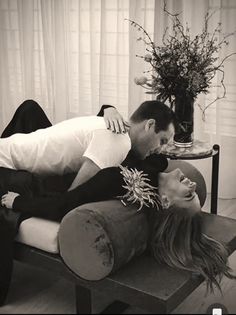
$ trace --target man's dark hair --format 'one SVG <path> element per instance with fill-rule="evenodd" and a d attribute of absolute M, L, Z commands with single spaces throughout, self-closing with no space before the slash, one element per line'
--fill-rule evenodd
<path fill-rule="evenodd" d="M 156 100 L 151 100 L 153 101 L 147 101 L 143 102 L 131 116 L 130 119 L 135 123 L 137 123 L 147 119 L 155 119 L 156 124 L 155 131 L 157 133 L 162 130 L 166 131 L 170 123 L 173 123 L 175 126 L 175 116 L 173 111 L 165 104 L 161 102 Z"/>

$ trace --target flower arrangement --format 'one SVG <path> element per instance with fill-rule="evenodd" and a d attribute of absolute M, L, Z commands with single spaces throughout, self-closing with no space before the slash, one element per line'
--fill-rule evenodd
<path fill-rule="evenodd" d="M 151 181 L 146 177 L 148 176 L 142 172 L 144 171 L 139 171 L 136 169 L 129 169 L 120 165 L 121 170 L 121 174 L 122 174 L 126 185 L 122 186 L 128 191 L 124 196 L 120 196 L 121 201 L 125 206 L 130 203 L 137 203 L 139 207 L 137 211 L 141 211 L 143 207 L 152 207 L 158 210 L 161 203 L 158 195 L 156 191 L 157 188 L 149 184 L 148 181 Z"/>
<path fill-rule="evenodd" d="M 217 96 L 213 101 L 202 109 L 204 114 L 206 109 L 217 100 L 225 97 L 226 93 L 226 89 L 224 83 L 224 62 L 235 53 L 230 54 L 221 59 L 217 56 L 222 47 L 229 44 L 228 37 L 232 36 L 235 32 L 225 35 L 219 40 L 219 36 L 222 31 L 220 22 L 211 34 L 208 30 L 208 23 L 213 14 L 209 15 L 209 11 L 205 16 L 204 25 L 201 33 L 191 39 L 189 26 L 184 27 L 179 18 L 179 14 L 172 14 L 166 10 L 166 2 L 164 2 L 164 11 L 172 20 L 172 35 L 167 36 L 168 26 L 165 30 L 162 40 L 162 45 L 159 46 L 154 43 L 145 29 L 139 24 L 132 20 L 129 20 L 132 26 L 138 29 L 143 34 L 138 39 L 145 43 L 147 53 L 143 56 L 135 55 L 138 57 L 143 58 L 145 62 L 149 63 L 151 68 L 148 72 L 152 73 L 150 79 L 145 75 L 134 79 L 135 83 L 149 90 L 147 93 L 156 94 L 158 99 L 164 102 L 168 100 L 172 109 L 178 95 L 184 95 L 187 97 L 195 99 L 199 93 L 207 93 L 212 85 L 212 80 L 218 72 L 221 74 L 221 85 L 223 92 L 221 96 Z"/>

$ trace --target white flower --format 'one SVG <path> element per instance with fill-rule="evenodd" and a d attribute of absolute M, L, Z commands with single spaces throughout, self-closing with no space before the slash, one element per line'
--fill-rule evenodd
<path fill-rule="evenodd" d="M 147 83 L 148 79 L 147 77 L 143 76 L 139 77 L 135 77 L 134 79 L 134 82 L 138 85 L 143 85 Z"/>

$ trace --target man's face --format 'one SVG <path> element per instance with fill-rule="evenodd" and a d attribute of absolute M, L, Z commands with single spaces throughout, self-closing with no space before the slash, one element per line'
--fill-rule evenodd
<path fill-rule="evenodd" d="M 163 145 L 167 144 L 173 137 L 174 133 L 174 127 L 172 123 L 168 126 L 167 130 L 163 130 L 158 132 L 157 134 L 155 131 L 155 123 L 152 124 L 147 121 L 142 131 L 140 131 L 140 135 L 139 135 L 137 144 L 134 148 L 135 152 L 138 154 L 139 158 L 144 159 L 150 155 L 156 153 L 160 153 Z"/>

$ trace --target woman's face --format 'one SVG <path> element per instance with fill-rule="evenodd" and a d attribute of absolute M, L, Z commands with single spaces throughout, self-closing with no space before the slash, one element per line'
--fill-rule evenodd
<path fill-rule="evenodd" d="M 169 206 L 174 205 L 181 208 L 185 208 L 190 210 L 199 211 L 201 210 L 200 203 L 198 196 L 195 191 L 196 189 L 196 183 L 191 181 L 191 180 L 184 176 L 183 172 L 179 169 L 176 169 L 168 173 L 161 173 L 159 179 L 159 194 L 167 200 Z"/>

